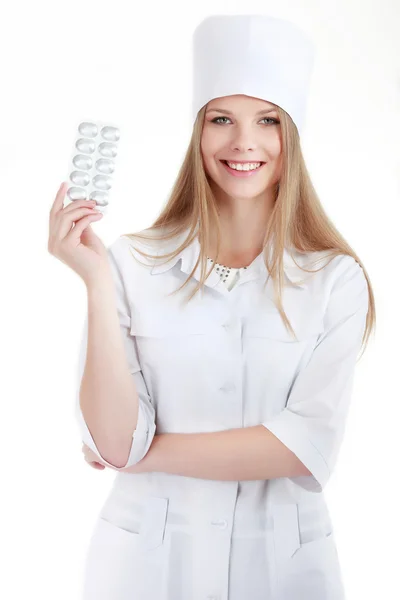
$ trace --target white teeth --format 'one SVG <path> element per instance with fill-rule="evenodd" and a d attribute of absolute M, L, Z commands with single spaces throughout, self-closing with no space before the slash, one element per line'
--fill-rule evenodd
<path fill-rule="evenodd" d="M 242 164 L 240 163 L 232 163 L 228 161 L 226 161 L 229 167 L 236 170 L 245 170 L 243 171 L 253 170 L 259 167 L 261 164 L 260 162 L 256 163 L 246 163 Z"/>

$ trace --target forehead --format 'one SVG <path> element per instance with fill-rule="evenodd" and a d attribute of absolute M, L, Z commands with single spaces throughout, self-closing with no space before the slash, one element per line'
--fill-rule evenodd
<path fill-rule="evenodd" d="M 260 110 L 264 110 L 276 108 L 276 105 L 272 103 L 259 98 L 252 97 L 241 94 L 236 95 L 231 95 L 215 98 L 214 98 L 207 103 L 207 108 L 221 108 L 232 109 L 232 110 L 236 107 L 241 107 L 245 106 L 254 111 Z"/>

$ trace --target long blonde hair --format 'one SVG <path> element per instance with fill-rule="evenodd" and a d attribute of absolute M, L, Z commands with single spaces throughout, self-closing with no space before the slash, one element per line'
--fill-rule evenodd
<path fill-rule="evenodd" d="M 365 349 L 372 330 L 376 324 L 375 303 L 371 283 L 365 268 L 359 258 L 335 227 L 325 212 L 312 183 L 302 154 L 298 131 L 288 112 L 276 106 L 281 125 L 282 141 L 282 170 L 280 180 L 276 187 L 276 200 L 266 228 L 263 246 L 265 250 L 264 259 L 269 275 L 273 280 L 276 305 L 285 325 L 295 335 L 282 305 L 283 257 L 284 248 L 288 243 L 299 252 L 329 251 L 330 260 L 341 254 L 351 255 L 362 268 L 368 285 L 369 305 L 362 343 Z M 203 286 L 213 267 L 206 273 L 207 259 L 206 250 L 209 246 L 210 223 L 217 232 L 217 256 L 212 258 L 217 261 L 220 248 L 221 232 L 216 200 L 209 183 L 204 167 L 201 152 L 201 138 L 206 109 L 205 105 L 198 113 L 189 145 L 169 198 L 158 217 L 148 229 L 161 233 L 157 236 L 152 233 L 149 237 L 142 232 L 122 234 L 132 239 L 157 240 L 169 240 L 189 229 L 189 234 L 182 244 L 167 254 L 155 255 L 136 249 L 139 253 L 148 258 L 164 258 L 168 261 L 184 250 L 197 234 L 200 245 L 199 257 L 188 278 L 173 294 L 177 293 L 186 286 L 200 263 L 201 267 L 200 280 L 187 301 L 189 302 Z M 306 272 L 313 272 L 301 267 Z"/>

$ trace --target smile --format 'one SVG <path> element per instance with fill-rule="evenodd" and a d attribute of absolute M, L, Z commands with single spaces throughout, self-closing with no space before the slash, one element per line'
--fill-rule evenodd
<path fill-rule="evenodd" d="M 225 160 L 220 160 L 221 163 L 227 171 L 229 173 L 234 176 L 239 177 L 249 177 L 260 171 L 261 169 L 266 163 L 264 162 L 259 163 L 259 161 L 254 163 L 247 163 L 250 164 L 258 164 L 260 165 L 256 168 L 249 169 L 245 170 L 240 170 L 234 169 L 229 166 Z"/>

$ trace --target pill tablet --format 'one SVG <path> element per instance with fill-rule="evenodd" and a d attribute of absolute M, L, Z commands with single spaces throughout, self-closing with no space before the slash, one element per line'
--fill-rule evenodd
<path fill-rule="evenodd" d="M 66 200 L 74 201 L 79 200 L 96 200 L 96 208 L 105 214 L 110 199 L 110 191 L 112 187 L 116 159 L 118 155 L 118 143 L 120 139 L 120 129 L 113 123 L 90 120 L 83 120 L 78 124 L 69 163 L 68 172 L 66 179 L 68 186 L 66 193 Z"/>

